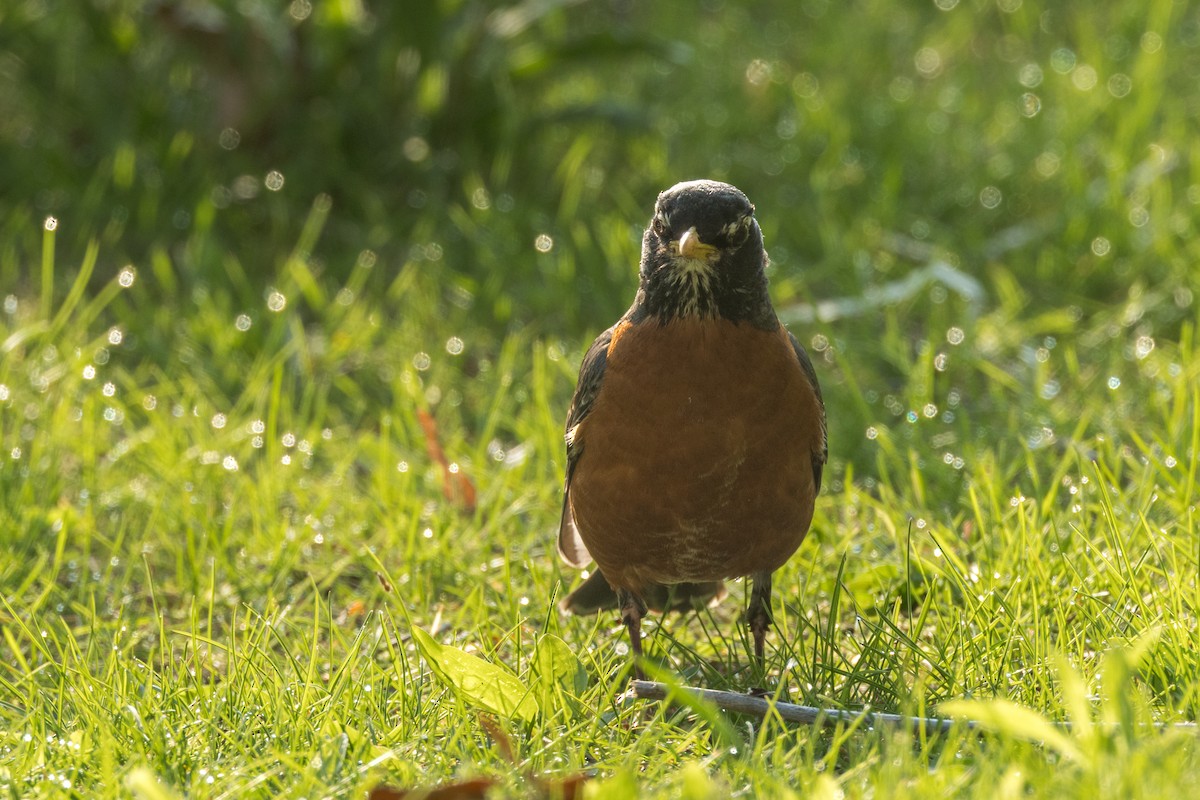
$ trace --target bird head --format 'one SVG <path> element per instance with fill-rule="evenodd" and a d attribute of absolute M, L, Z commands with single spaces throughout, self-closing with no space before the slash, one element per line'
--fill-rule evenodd
<path fill-rule="evenodd" d="M 659 194 L 651 222 L 644 235 L 641 270 L 642 289 L 638 301 L 645 301 L 647 311 L 665 320 L 678 317 L 763 317 L 762 304 L 769 308 L 763 271 L 766 262 L 761 233 L 754 217 L 754 207 L 743 192 L 731 185 L 710 180 L 696 180 L 677 184 Z"/>

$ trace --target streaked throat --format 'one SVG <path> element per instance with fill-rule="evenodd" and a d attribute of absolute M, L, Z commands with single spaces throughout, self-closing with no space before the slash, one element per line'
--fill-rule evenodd
<path fill-rule="evenodd" d="M 670 258 L 666 267 L 666 275 L 671 302 L 676 315 L 682 317 L 717 317 L 718 309 L 713 290 L 716 272 L 716 266 L 710 258 L 692 258 L 676 255 Z"/>

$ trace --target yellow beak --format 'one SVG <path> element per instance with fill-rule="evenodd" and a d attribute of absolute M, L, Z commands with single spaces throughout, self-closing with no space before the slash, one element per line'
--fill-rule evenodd
<path fill-rule="evenodd" d="M 716 252 L 716 248 L 701 241 L 694 225 L 686 231 L 679 240 L 679 254 L 686 258 L 700 260 L 705 260 L 711 255 Z"/>

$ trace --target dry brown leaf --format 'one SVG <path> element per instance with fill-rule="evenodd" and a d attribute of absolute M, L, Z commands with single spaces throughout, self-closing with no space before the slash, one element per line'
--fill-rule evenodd
<path fill-rule="evenodd" d="M 458 466 L 450 463 L 441 445 L 437 425 L 432 415 L 424 409 L 417 409 L 417 417 L 425 437 L 426 447 L 430 459 L 441 467 L 443 479 L 443 495 L 450 501 L 459 505 L 468 512 L 474 512 L 476 505 L 476 491 L 474 485 Z"/>

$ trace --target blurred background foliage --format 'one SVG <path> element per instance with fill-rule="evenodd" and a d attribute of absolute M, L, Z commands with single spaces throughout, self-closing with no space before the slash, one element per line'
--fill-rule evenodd
<path fill-rule="evenodd" d="M 549 339 L 569 359 L 627 306 L 635 284 L 639 236 L 657 192 L 679 180 L 706 175 L 736 183 L 756 202 L 773 263 L 773 290 L 782 314 L 817 354 L 835 414 L 835 468 L 855 462 L 872 474 L 887 443 L 862 432 L 877 421 L 940 461 L 945 442 L 991 447 L 1009 437 L 1042 444 L 1075 421 L 1057 386 L 1093 390 L 1139 366 L 1158 336 L 1174 341 L 1196 313 L 1200 171 L 1200 13 L 1187 3 L 1153 0 L 1141 4 L 1004 0 L 701 2 L 692 7 L 575 0 L 272 3 L 253 0 L 22 0 L 0 10 L 0 283 L 19 294 L 34 294 L 44 218 L 56 217 L 59 269 L 75 270 L 91 240 L 99 240 L 98 285 L 127 263 L 154 277 L 112 307 L 113 317 L 159 315 L 154 326 L 122 351 L 164 365 L 182 356 L 206 362 L 213 392 L 235 398 L 251 354 L 269 337 L 304 335 L 260 326 L 237 339 L 234 316 L 259 314 L 277 290 L 308 314 L 310 330 L 330 327 L 325 306 L 370 297 L 361 326 L 415 313 L 405 291 L 476 346 L 516 329 Z M 356 382 L 333 406 L 364 408 L 362 394 L 387 397 L 404 354 L 338 353 L 328 342 L 309 348 Z M 197 305 L 224 310 L 227 334 L 198 331 Z M 1059 343 L 1066 362 L 1057 372 L 1045 362 Z M 951 431 L 913 433 L 925 417 Z M 1105 418 L 1141 401 L 1126 392 Z M 954 407 L 970 403 L 975 420 L 955 420 Z M 479 361 L 467 358 L 460 370 L 472 377 Z"/>
<path fill-rule="evenodd" d="M 685 11 L 648 4 L 538 0 L 507 4 L 466 0 L 390 3 L 229 0 L 24 0 L 0 9 L 0 225 L 0 278 L 10 287 L 26 276 L 46 215 L 63 219 L 59 247 L 76 260 L 98 230 L 104 259 L 141 263 L 162 252 L 182 286 L 258 296 L 294 243 L 315 196 L 328 194 L 333 206 L 315 260 L 325 279 L 344 281 L 364 247 L 378 252 L 392 274 L 405 263 L 422 262 L 485 321 L 529 323 L 561 330 L 604 324 L 628 302 L 639 233 L 657 191 L 684 177 L 713 176 L 737 183 L 758 203 L 784 298 L 857 296 L 934 258 L 981 278 L 989 266 L 1012 268 L 1016 282 L 1054 304 L 1091 308 L 1119 300 L 1134 282 L 1166 294 L 1188 289 L 1172 259 L 1195 261 L 1196 136 L 1200 118 L 1200 21 L 1186 3 L 1045 3 L 984 0 L 734 3 L 709 0 Z M 1147 256 L 1162 227 L 1178 239 L 1178 250 Z M 544 233 L 553 249 L 542 254 L 533 245 Z"/>
<path fill-rule="evenodd" d="M 1200 4 L 1170 0 L 701 0 L 691 4 L 613 0 L 0 0 L 0 551 L 0 793 L 11 777 L 13 796 L 118 796 L 126 768 L 144 764 L 185 796 L 344 796 L 365 783 L 387 748 L 395 781 L 512 773 L 462 704 L 438 689 L 404 639 L 415 624 L 530 677 L 545 633 L 562 634 L 598 681 L 527 733 L 528 769 L 615 771 L 669 786 L 685 761 L 772 780 L 735 780 L 736 794 L 773 796 L 820 778 L 921 795 L 1011 792 L 1096 797 L 1185 795 L 1197 771 L 1131 709 L 1153 696 L 1154 720 L 1195 719 L 1200 700 L 1195 608 L 1200 388 L 1196 288 L 1200 283 Z M 560 619 L 553 602 L 573 579 L 552 552 L 562 497 L 562 424 L 583 349 L 633 298 L 640 234 L 660 189 L 701 175 L 734 182 L 755 201 L 771 257 L 775 304 L 814 358 L 829 410 L 831 459 L 809 541 L 777 578 L 780 686 L 805 702 L 928 713 L 944 698 L 1003 696 L 1055 715 L 1122 722 L 1078 730 L 1088 767 L 1031 744 L 1016 757 L 986 738 L 921 748 L 865 732 L 761 734 L 739 753 L 668 711 L 644 727 L 641 707 L 614 708 L 607 680 L 628 661 L 603 619 Z M 742 690 L 733 601 L 652 636 L 686 679 Z M 1134 640 L 1159 642 L 1146 658 L 1102 656 Z M 1066 677 L 1061 652 L 1087 680 Z"/>

